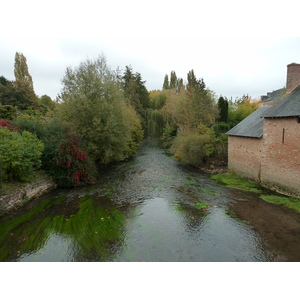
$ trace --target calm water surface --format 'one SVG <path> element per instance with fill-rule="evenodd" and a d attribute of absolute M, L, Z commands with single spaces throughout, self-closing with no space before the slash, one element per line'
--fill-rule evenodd
<path fill-rule="evenodd" d="M 246 221 L 237 218 L 229 208 L 230 202 L 243 201 L 240 191 L 237 197 L 235 191 L 219 184 L 197 170 L 178 163 L 174 158 L 169 156 L 153 142 L 141 146 L 139 153 L 128 162 L 109 167 L 101 171 L 101 177 L 96 185 L 83 188 L 68 190 L 59 189 L 38 199 L 32 201 L 14 213 L 0 218 L 0 261 L 101 261 L 166 262 L 193 261 L 197 262 L 274 261 L 284 261 L 289 259 L 269 245 L 267 241 L 262 239 Z M 204 211 L 197 208 L 194 204 L 204 202 L 209 203 L 209 208 Z M 255 194 L 243 193 L 246 198 L 257 197 Z"/>

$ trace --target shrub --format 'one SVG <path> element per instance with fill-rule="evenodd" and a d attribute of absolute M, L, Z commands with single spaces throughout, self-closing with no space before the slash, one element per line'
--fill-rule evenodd
<path fill-rule="evenodd" d="M 56 120 L 54 120 L 48 123 L 39 118 L 28 116 L 21 117 L 14 123 L 20 125 L 21 129 L 25 129 L 35 133 L 43 142 L 45 147 L 41 157 L 42 163 L 42 168 L 48 172 L 60 187 L 69 187 L 92 183 L 94 179 L 93 175 L 95 170 L 93 161 L 89 158 L 87 148 L 82 145 L 82 143 L 76 133 L 61 123 Z"/>
<path fill-rule="evenodd" d="M 31 173 L 34 167 L 40 167 L 41 163 L 40 159 L 44 146 L 42 142 L 33 134 L 27 131 L 23 131 L 22 133 L 11 131 L 7 128 L 3 127 L 0 127 L 0 138 L 1 142 L 0 147 L 0 159 L 2 163 L 3 179 L 10 181 L 15 180 L 24 181 L 28 178 L 28 174 Z"/>
<path fill-rule="evenodd" d="M 0 121 L 0 127 L 5 127 L 9 129 L 11 131 L 18 131 L 20 128 L 17 126 L 13 126 L 11 121 L 10 120 L 2 119 Z"/>
<path fill-rule="evenodd" d="M 94 165 L 90 158 L 88 156 L 86 148 L 82 146 L 80 141 L 76 134 L 69 131 L 67 131 L 63 141 L 59 143 L 57 151 L 54 155 L 53 159 L 49 162 L 49 171 L 56 180 L 59 186 L 68 187 L 75 186 L 92 183 L 95 179 L 93 176 L 95 170 Z"/>
<path fill-rule="evenodd" d="M 177 132 L 177 128 L 169 124 L 168 124 L 164 127 L 163 132 L 162 139 L 163 143 L 163 147 L 168 148 L 170 148 L 171 145 L 176 136 Z"/>
<path fill-rule="evenodd" d="M 0 118 L 3 118 L 11 120 L 15 118 L 17 114 L 17 108 L 12 106 L 13 105 L 1 105 L 0 103 Z"/>
<path fill-rule="evenodd" d="M 204 163 L 207 158 L 213 154 L 214 150 L 213 137 L 210 133 L 200 134 L 196 132 L 188 131 L 180 131 L 172 144 L 171 151 L 175 156 L 179 160 L 184 163 L 192 165 L 200 165 Z"/>

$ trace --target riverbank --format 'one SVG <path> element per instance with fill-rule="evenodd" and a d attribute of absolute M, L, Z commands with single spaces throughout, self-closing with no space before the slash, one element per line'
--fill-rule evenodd
<path fill-rule="evenodd" d="M 13 182 L 15 183 L 2 183 L 2 186 L 0 190 L 0 215 L 4 214 L 9 212 L 15 208 L 21 206 L 30 200 L 40 196 L 56 188 L 56 184 L 51 177 L 47 175 L 42 171 L 37 171 L 34 175 L 30 177 L 27 183 Z"/>
<path fill-rule="evenodd" d="M 218 173 L 220 174 L 215 174 L 211 176 L 211 178 L 220 182 L 226 185 L 226 186 L 248 192 L 253 192 L 259 194 L 261 199 L 267 202 L 280 206 L 284 206 L 293 210 L 298 213 L 300 213 L 300 199 L 281 194 L 267 190 L 268 191 L 267 195 L 264 191 L 267 189 L 253 182 L 251 182 L 239 176 L 232 173 Z"/>

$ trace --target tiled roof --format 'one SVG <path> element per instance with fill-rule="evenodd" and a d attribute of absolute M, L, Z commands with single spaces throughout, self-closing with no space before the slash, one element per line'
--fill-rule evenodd
<path fill-rule="evenodd" d="M 268 98 L 263 102 L 268 102 L 281 99 L 282 96 L 285 90 L 284 88 L 280 89 L 279 89 L 272 92 L 268 94 Z"/>
<path fill-rule="evenodd" d="M 280 102 L 271 107 L 271 108 L 265 115 L 265 117 L 283 117 L 300 116 L 300 86 L 298 86 L 291 94 L 283 98 L 284 99 Z"/>
<path fill-rule="evenodd" d="M 234 136 L 238 136 L 256 138 L 261 138 L 263 134 L 264 114 L 272 107 L 268 106 L 264 106 L 259 108 L 234 127 L 226 133 L 227 135 Z"/>

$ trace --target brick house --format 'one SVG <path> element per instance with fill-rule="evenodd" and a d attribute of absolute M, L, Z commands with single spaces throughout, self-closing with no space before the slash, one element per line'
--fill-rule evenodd
<path fill-rule="evenodd" d="M 262 185 L 285 194 L 300 197 L 300 64 L 293 63 L 288 65 L 286 89 L 277 90 L 262 97 L 263 105 L 253 113 L 229 131 L 227 132 L 228 138 L 228 169 L 242 176 L 258 182 Z"/>

